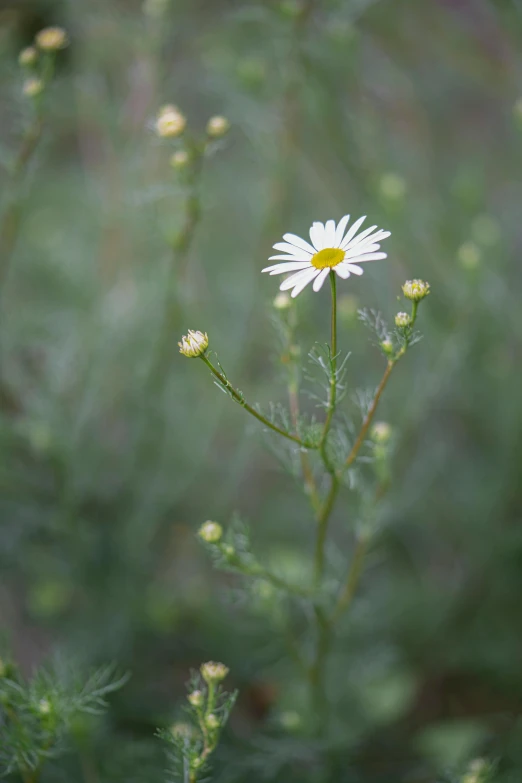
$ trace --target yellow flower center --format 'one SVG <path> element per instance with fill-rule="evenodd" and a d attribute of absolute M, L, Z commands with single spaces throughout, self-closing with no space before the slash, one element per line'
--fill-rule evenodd
<path fill-rule="evenodd" d="M 312 265 L 318 269 L 322 269 L 335 267 L 345 259 L 345 251 L 340 249 L 332 248 L 326 248 L 314 254 L 311 260 Z"/>

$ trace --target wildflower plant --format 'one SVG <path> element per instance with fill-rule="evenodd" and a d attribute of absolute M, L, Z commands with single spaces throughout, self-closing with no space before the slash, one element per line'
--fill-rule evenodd
<path fill-rule="evenodd" d="M 375 420 L 380 401 L 394 369 L 410 347 L 421 339 L 416 327 L 419 303 L 429 294 L 429 284 L 419 280 L 405 282 L 403 291 L 406 302 L 411 301 L 411 312 L 398 312 L 392 329 L 376 311 L 360 310 L 360 319 L 372 332 L 385 361 L 384 371 L 377 388 L 369 394 L 359 393 L 358 403 L 363 417 L 358 424 L 347 418 L 343 404 L 350 392 L 346 376 L 347 356 L 340 347 L 337 312 L 337 283 L 363 274 L 365 263 L 387 258 L 379 244 L 391 234 L 374 226 L 361 230 L 365 217 L 350 223 L 347 214 L 339 222 L 313 223 L 309 241 L 288 233 L 273 247 L 278 253 L 269 260 L 280 262 L 261 270 L 272 275 L 287 274 L 274 301 L 275 321 L 280 335 L 281 359 L 286 371 L 289 408 L 272 405 L 268 414 L 247 400 L 244 393 L 233 384 L 213 350 L 212 340 L 206 333 L 190 331 L 180 342 L 180 352 L 186 356 L 200 358 L 210 372 L 217 386 L 268 431 L 274 433 L 287 443 L 289 449 L 277 451 L 279 457 L 301 484 L 310 505 L 315 527 L 315 546 L 310 577 L 303 582 L 284 578 L 263 564 L 253 552 L 247 528 L 237 519 L 225 530 L 220 523 L 208 521 L 199 529 L 199 538 L 209 550 L 217 566 L 241 575 L 258 585 L 264 584 L 282 595 L 308 605 L 309 627 L 305 636 L 293 636 L 288 623 L 283 621 L 289 652 L 298 665 L 310 692 L 312 724 L 317 732 L 321 731 L 329 711 L 326 672 L 337 626 L 353 601 L 369 550 L 377 532 L 375 509 L 390 483 L 390 458 L 394 441 L 391 425 Z M 293 300 L 310 284 L 317 293 L 328 278 L 331 292 L 330 342 L 325 345 L 316 344 L 308 356 L 311 373 L 301 366 L 300 352 L 296 345 L 297 315 Z M 355 530 L 355 543 L 351 561 L 343 577 L 330 573 L 327 548 L 332 515 L 344 492 L 359 490 L 362 517 Z M 316 382 L 319 375 L 320 390 L 312 395 L 322 415 L 306 415 L 301 409 L 302 379 L 307 377 Z M 362 469 L 370 463 L 370 480 L 365 484 L 361 477 Z"/>
<path fill-rule="evenodd" d="M 222 663 L 210 661 L 202 665 L 199 672 L 194 672 L 188 685 L 187 706 L 185 710 L 187 719 L 174 723 L 170 728 L 159 731 L 158 736 L 166 742 L 169 766 L 168 771 L 168 783 L 195 783 L 199 780 L 208 779 L 209 759 L 218 745 L 221 733 L 227 722 L 237 696 L 237 692 L 227 693 L 222 689 L 221 684 L 228 674 L 228 668 Z"/>

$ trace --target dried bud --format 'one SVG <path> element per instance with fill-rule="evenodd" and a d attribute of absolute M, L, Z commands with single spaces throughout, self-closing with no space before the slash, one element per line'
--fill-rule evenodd
<path fill-rule="evenodd" d="M 207 333 L 203 333 L 199 331 L 188 330 L 188 334 L 183 336 L 181 342 L 178 342 L 179 349 L 182 354 L 189 358 L 195 358 L 203 355 L 208 347 L 209 342 Z"/>
<path fill-rule="evenodd" d="M 395 325 L 399 328 L 405 328 L 411 325 L 411 319 L 410 315 L 404 312 L 399 312 L 395 317 Z"/>
<path fill-rule="evenodd" d="M 212 138 L 220 138 L 228 132 L 230 128 L 230 124 L 229 120 L 225 117 L 217 115 L 210 118 L 207 124 L 206 131 L 208 136 Z"/>
<path fill-rule="evenodd" d="M 212 521 L 206 521 L 201 527 L 198 533 L 199 537 L 206 543 L 214 544 L 218 543 L 221 539 L 223 534 L 223 529 L 220 524 Z"/>
<path fill-rule="evenodd" d="M 35 47 L 30 46 L 25 48 L 20 52 L 18 60 L 20 65 L 24 67 L 29 67 L 33 66 L 36 62 L 38 57 L 38 53 Z"/>
<path fill-rule="evenodd" d="M 203 664 L 200 669 L 203 678 L 209 685 L 219 683 L 227 676 L 229 669 L 223 663 L 215 662 L 208 662 Z"/>
<path fill-rule="evenodd" d="M 35 40 L 38 47 L 43 50 L 48 51 L 56 51 L 66 47 L 69 43 L 66 31 L 60 27 L 47 27 L 49 28 L 42 29 L 36 36 Z"/>
<path fill-rule="evenodd" d="M 374 442 L 380 444 L 386 444 L 390 440 L 392 433 L 392 428 L 388 423 L 384 422 L 376 422 L 373 426 L 371 430 L 371 437 Z"/>
<path fill-rule="evenodd" d="M 170 161 L 170 165 L 175 169 L 181 170 L 187 167 L 190 162 L 190 158 L 189 154 L 186 150 L 182 149 L 177 151 L 171 156 Z"/>
<path fill-rule="evenodd" d="M 187 697 L 190 704 L 195 707 L 201 707 L 204 702 L 204 693 L 200 690 L 196 690 L 191 693 Z"/>
<path fill-rule="evenodd" d="M 416 279 L 415 280 L 407 281 L 402 287 L 403 292 L 405 297 L 413 301 L 418 302 L 427 296 L 430 292 L 430 288 L 429 283 Z"/>
<path fill-rule="evenodd" d="M 219 728 L 220 724 L 219 718 L 213 713 L 210 713 L 206 718 L 205 722 L 208 728 L 212 730 L 215 730 Z"/>
<path fill-rule="evenodd" d="M 37 97 L 43 92 L 44 88 L 44 83 L 41 79 L 37 78 L 30 78 L 25 81 L 23 87 L 23 93 L 26 97 L 33 98 Z"/>
<path fill-rule="evenodd" d="M 276 295 L 273 301 L 273 307 L 278 310 L 285 310 L 289 308 L 292 304 L 292 300 L 290 296 L 285 292 L 281 292 Z"/>
<path fill-rule="evenodd" d="M 158 113 L 155 126 L 157 135 L 162 138 L 175 138 L 181 135 L 185 129 L 186 125 L 186 118 L 174 105 L 165 105 Z"/>

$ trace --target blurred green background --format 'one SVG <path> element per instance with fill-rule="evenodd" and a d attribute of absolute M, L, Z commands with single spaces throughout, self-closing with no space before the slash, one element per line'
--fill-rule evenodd
<path fill-rule="evenodd" d="M 21 231 L 0 292 L 1 399 L 0 424 L 0 622 L 26 672 L 57 650 L 92 664 L 114 659 L 133 674 L 107 718 L 79 731 L 76 751 L 42 780 L 162 781 L 164 760 L 153 730 L 176 719 L 189 669 L 210 658 L 226 662 L 241 695 L 215 766 L 216 781 L 235 782 L 435 783 L 478 754 L 498 760 L 498 780 L 519 780 L 522 772 L 522 512 L 522 332 L 520 232 L 522 141 L 522 3 L 517 0 L 328 0 L 314 2 L 70 0 L 2 0 L 0 14 L 2 189 L 7 190 L 6 164 L 18 148 L 29 113 L 16 56 L 40 28 L 55 23 L 67 28 L 72 43 L 58 57 L 58 72 L 49 97 L 44 137 L 25 179 Z M 352 612 L 342 625 L 329 676 L 338 714 L 330 735 L 320 746 L 300 739 L 305 701 L 267 600 L 251 605 L 232 578 L 215 573 L 194 534 L 208 517 L 226 524 L 235 510 L 251 523 L 256 550 L 286 573 L 308 573 L 315 530 L 304 497 L 266 452 L 258 427 L 216 389 L 203 366 L 178 355 L 176 341 L 187 328 L 206 330 L 229 375 L 253 402 L 286 401 L 270 312 L 278 285 L 260 271 L 283 231 L 305 235 L 313 220 L 339 219 L 346 211 L 391 230 L 387 261 L 369 265 L 364 276 L 343 283 L 344 307 L 340 345 L 350 351 L 349 392 L 378 383 L 383 361 L 354 313 L 358 306 L 378 309 L 392 319 L 403 280 L 416 276 L 430 281 L 433 293 L 422 307 L 420 324 L 425 337 L 395 372 L 379 413 L 397 432 L 392 488 L 382 510 L 382 535 L 368 565 Z M 173 102 L 186 114 L 191 131 L 202 133 L 211 114 L 228 116 L 232 130 L 204 164 L 201 222 L 170 306 L 165 294 L 173 257 L 169 242 L 181 225 L 186 190 L 168 158 L 183 142 L 165 143 L 153 133 L 158 107 Z M 303 354 L 328 336 L 329 302 L 326 289 L 302 294 L 297 303 Z M 344 493 L 333 524 L 338 558 L 349 555 L 356 518 Z M 150 383 L 165 307 L 169 307 L 171 347 Z"/>

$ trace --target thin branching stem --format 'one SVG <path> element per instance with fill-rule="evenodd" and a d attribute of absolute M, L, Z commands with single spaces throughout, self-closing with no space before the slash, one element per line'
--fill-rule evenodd
<path fill-rule="evenodd" d="M 245 401 L 242 395 L 231 385 L 229 381 L 211 362 L 204 353 L 200 357 L 209 368 L 221 385 L 232 397 L 240 405 L 251 415 L 264 425 L 280 435 L 298 444 L 304 448 L 308 447 L 299 437 L 284 430 L 271 422 L 264 416 L 257 411 Z"/>

